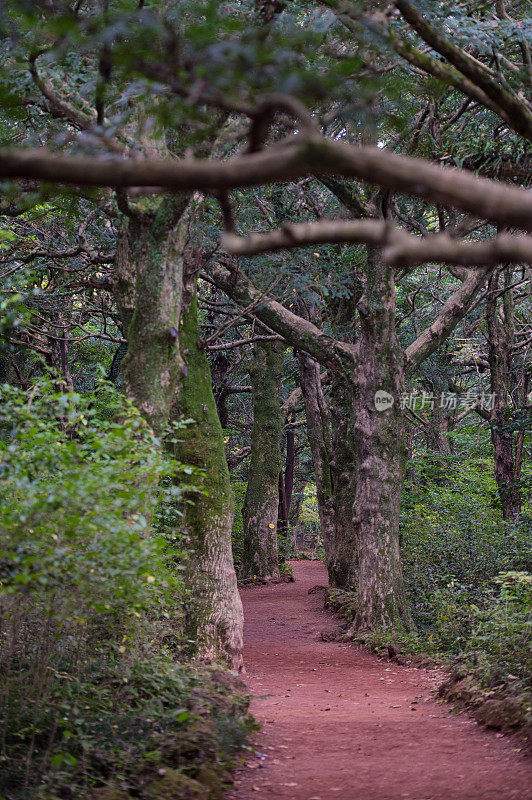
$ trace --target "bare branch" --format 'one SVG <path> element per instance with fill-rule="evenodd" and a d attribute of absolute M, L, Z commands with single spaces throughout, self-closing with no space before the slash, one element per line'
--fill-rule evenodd
<path fill-rule="evenodd" d="M 33 178 L 54 183 L 123 187 L 130 186 L 161 186 L 180 191 L 202 190 L 210 192 L 240 187 L 253 186 L 326 174 L 358 178 L 394 191 L 424 198 L 448 208 L 457 208 L 499 225 L 517 228 L 532 232 L 532 193 L 453 168 L 442 168 L 418 159 L 393 154 L 377 147 L 359 147 L 320 138 L 313 139 L 296 136 L 282 144 L 272 146 L 257 153 L 240 156 L 227 161 L 150 159 L 144 161 L 129 159 L 63 156 L 54 154 L 45 149 L 22 151 L 0 150 L 0 178 Z"/>
<path fill-rule="evenodd" d="M 473 241 L 457 240 L 445 233 L 437 234 L 422 238 L 411 236 L 401 231 L 397 243 L 392 236 L 392 242 L 384 251 L 384 256 L 390 263 L 410 268 L 423 263 L 435 262 L 472 268 L 490 268 L 502 263 L 532 263 L 532 236 L 515 236 L 508 234 L 502 234 L 492 239 L 481 241 Z"/>
<path fill-rule="evenodd" d="M 438 349 L 440 345 L 451 333 L 468 311 L 476 295 L 485 284 L 488 276 L 483 272 L 470 271 L 466 276 L 462 284 L 448 299 L 444 304 L 434 322 L 411 344 L 406 349 L 406 374 L 412 374 L 422 361 Z"/>
<path fill-rule="evenodd" d="M 249 456 L 251 452 L 251 446 L 247 446 L 242 448 L 237 452 L 233 454 L 228 455 L 227 460 L 227 464 L 230 471 L 235 468 L 244 460 Z"/>
<path fill-rule="evenodd" d="M 242 272 L 231 271 L 218 262 L 209 265 L 209 271 L 212 281 L 239 305 L 253 308 L 253 315 L 295 347 L 306 352 L 325 366 L 337 371 L 343 372 L 345 367 L 352 369 L 353 357 L 352 347 L 345 343 L 336 341 L 310 322 L 286 309 L 282 304 L 266 295 L 254 286 Z"/>
<path fill-rule="evenodd" d="M 257 293 L 246 306 L 238 311 L 231 319 L 227 320 L 214 331 L 214 333 L 207 337 L 199 340 L 198 347 L 201 349 L 208 348 L 214 350 L 213 343 L 229 330 L 236 325 L 241 318 L 250 316 L 255 307 L 260 303 L 265 295 L 265 293 Z M 273 290 L 280 279 L 276 279 L 269 288 L 269 292 Z M 235 274 L 234 270 L 228 269 L 228 274 Z"/>
<path fill-rule="evenodd" d="M 276 335 L 258 335 L 248 338 L 241 339 L 217 345 L 208 345 L 204 348 L 210 351 L 214 351 L 227 350 L 248 345 L 258 341 L 283 341 L 283 337 Z"/>
<path fill-rule="evenodd" d="M 349 221 L 341 220 L 322 220 L 315 222 L 284 225 L 279 229 L 264 233 L 253 233 L 245 237 L 239 237 L 227 232 L 222 237 L 221 246 L 233 255 L 250 255 L 284 249 L 328 243 L 361 243 L 384 248 L 384 256 L 390 263 L 406 268 L 430 262 L 457 264 L 467 267 L 487 268 L 502 263 L 532 263 L 532 237 L 503 234 L 485 241 L 467 241 L 455 239 L 445 233 L 435 234 L 425 237 L 417 237 L 390 225 L 388 221 L 376 220 Z"/>

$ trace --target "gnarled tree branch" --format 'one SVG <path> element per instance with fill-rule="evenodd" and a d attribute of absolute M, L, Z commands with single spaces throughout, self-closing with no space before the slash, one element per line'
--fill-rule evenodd
<path fill-rule="evenodd" d="M 357 147 L 320 138 L 307 138 L 296 136 L 287 143 L 272 146 L 265 150 L 224 161 L 151 159 L 145 160 L 60 156 L 43 149 L 23 151 L 0 150 L 0 178 L 32 178 L 53 183 L 122 187 L 127 186 L 159 186 L 181 191 L 212 191 L 251 186 L 326 174 L 358 178 L 394 191 L 421 197 L 444 207 L 457 208 L 499 225 L 518 228 L 532 232 L 532 194 L 524 190 L 472 175 L 457 169 L 442 168 L 421 160 L 393 154 L 377 147 Z"/>
<path fill-rule="evenodd" d="M 447 338 L 467 312 L 481 288 L 486 284 L 487 276 L 485 272 L 471 271 L 466 276 L 461 286 L 447 299 L 433 323 L 427 328 L 422 333 L 415 341 L 406 348 L 406 374 L 412 374 L 424 359 L 436 351 L 442 342 Z"/>
<path fill-rule="evenodd" d="M 349 345 L 336 341 L 310 322 L 288 310 L 280 303 L 260 292 L 242 272 L 231 271 L 220 263 L 216 262 L 209 265 L 209 273 L 212 281 L 239 305 L 253 308 L 253 316 L 258 319 L 297 348 L 306 352 L 323 365 L 337 371 L 343 371 L 348 364 L 352 370 L 352 349 Z"/>
<path fill-rule="evenodd" d="M 343 220 L 321 220 L 316 222 L 284 225 L 279 229 L 264 233 L 253 233 L 241 238 L 227 231 L 222 238 L 222 247 L 233 255 L 250 255 L 284 249 L 327 243 L 362 243 L 377 247 L 384 247 L 384 256 L 390 263 L 405 268 L 413 267 L 423 263 L 438 262 L 477 268 L 491 267 L 503 262 L 512 263 L 532 263 L 532 237 L 505 234 L 483 241 L 467 241 L 453 238 L 445 233 L 435 234 L 425 237 L 411 235 L 382 220 L 347 221 Z"/>

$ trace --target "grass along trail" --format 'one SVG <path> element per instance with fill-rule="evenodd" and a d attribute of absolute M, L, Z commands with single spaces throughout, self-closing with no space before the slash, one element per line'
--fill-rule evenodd
<path fill-rule="evenodd" d="M 227 795 L 228 800 L 335 800 L 526 800 L 532 797 L 532 768 L 514 741 L 481 728 L 467 716 L 451 714 L 450 709 L 435 702 L 432 691 L 439 673 L 396 665 L 351 644 L 321 641 L 320 632 L 337 626 L 336 620 L 322 607 L 322 593 L 308 595 L 310 587 L 327 582 L 326 570 L 319 562 L 294 562 L 295 583 L 244 588 L 242 592 L 245 614 L 245 662 L 249 687 L 254 696 L 251 711 L 262 726 L 256 745 L 262 756 L 252 756 L 237 774 L 234 788 Z"/>

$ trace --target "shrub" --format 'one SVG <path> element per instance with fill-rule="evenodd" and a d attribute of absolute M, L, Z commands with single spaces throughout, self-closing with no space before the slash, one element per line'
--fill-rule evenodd
<path fill-rule="evenodd" d="M 483 651 L 490 665 L 490 673 L 495 667 L 502 676 L 514 673 L 528 681 L 532 689 L 532 574 L 526 572 L 511 571 L 499 574 L 494 581 L 499 590 L 493 594 L 483 607 L 473 607 L 472 630 L 468 646 L 472 651 Z"/>
<path fill-rule="evenodd" d="M 235 688 L 214 685 L 212 676 L 179 663 L 182 605 L 186 599 L 180 569 L 181 552 L 175 524 L 183 491 L 191 487 L 179 479 L 160 479 L 179 469 L 185 481 L 190 470 L 163 458 L 161 444 L 136 410 L 105 383 L 90 397 L 56 391 L 50 379 L 37 384 L 28 396 L 10 386 L 1 387 L 0 487 L 4 500 L 0 512 L 0 726 L 2 731 L 0 794 L 1 798 L 88 797 L 97 784 L 113 779 L 138 793 L 162 759 L 172 767 L 194 770 L 194 759 L 228 758 L 236 743 L 222 731 L 233 723 L 239 740 L 245 728 L 244 711 L 236 712 Z"/>
<path fill-rule="evenodd" d="M 492 464 L 482 459 L 459 460 L 432 456 L 418 459 L 411 467 L 405 490 L 401 515 L 401 541 L 406 585 L 416 623 L 423 634 L 440 637 L 440 647 L 454 649 L 471 631 L 472 618 L 469 605 L 481 606 L 491 595 L 491 582 L 499 573 L 510 569 L 532 570 L 529 526 L 526 520 L 519 524 L 511 524 L 503 521 L 499 510 L 491 503 L 497 495 Z"/>

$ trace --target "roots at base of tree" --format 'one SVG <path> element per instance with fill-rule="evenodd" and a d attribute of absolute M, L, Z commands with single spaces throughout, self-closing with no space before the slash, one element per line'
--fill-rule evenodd
<path fill-rule="evenodd" d="M 348 625 L 342 638 L 343 641 L 355 641 L 362 644 L 366 644 L 382 626 L 377 625 L 373 628 L 360 619 L 357 594 L 355 591 L 328 587 L 324 587 L 325 593 L 324 606 L 342 617 L 347 621 Z M 413 623 L 408 619 L 404 623 L 398 616 L 396 622 L 392 622 L 385 628 L 403 634 L 414 629 Z M 315 587 L 316 592 L 320 587 Z"/>

